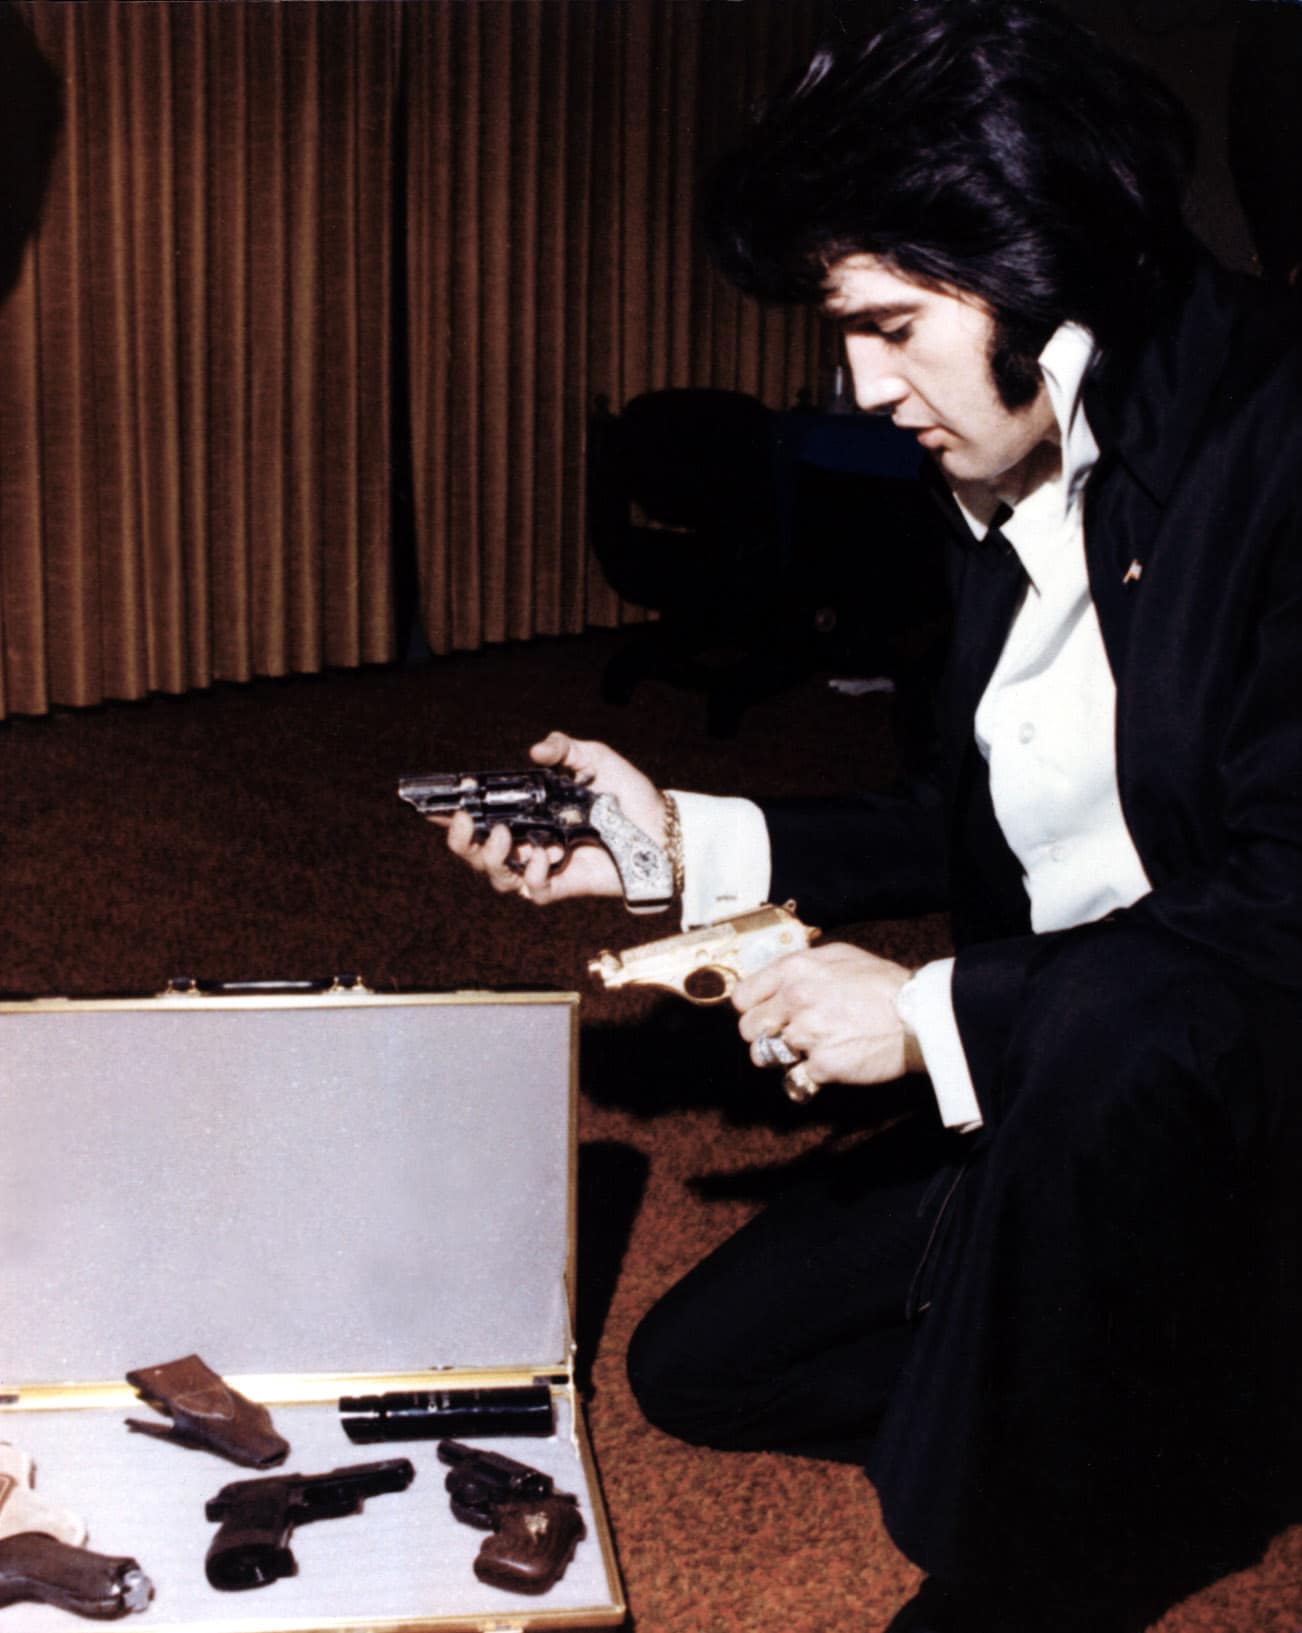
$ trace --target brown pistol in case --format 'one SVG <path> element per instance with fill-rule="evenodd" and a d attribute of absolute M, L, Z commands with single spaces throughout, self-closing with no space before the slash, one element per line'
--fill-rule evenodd
<path fill-rule="evenodd" d="M 34 1464 L 27 1453 L 9 1442 L 0 1442 L 0 1607 L 20 1602 L 44 1602 L 78 1615 L 109 1619 L 147 1608 L 153 1593 L 152 1583 L 133 1558 L 102 1556 L 83 1547 L 88 1530 L 80 1514 L 47 1504 L 33 1489 Z"/>
<path fill-rule="evenodd" d="M 473 1566 L 475 1577 L 491 1586 L 536 1596 L 549 1590 L 561 1578 L 586 1530 L 575 1495 L 554 1491 L 551 1477 L 500 1454 L 445 1440 L 438 1445 L 439 1458 L 452 1466 L 445 1482 L 455 1517 L 465 1523 L 493 1533 L 483 1541 Z"/>
<path fill-rule="evenodd" d="M 206 1518 L 221 1523 L 206 1556 L 205 1571 L 210 1585 L 222 1591 L 237 1591 L 262 1586 L 297 1573 L 297 1565 L 289 1546 L 294 1527 L 318 1520 L 357 1514 L 368 1496 L 405 1490 L 415 1477 L 414 1467 L 408 1459 L 396 1459 L 350 1466 L 314 1476 L 284 1474 L 230 1483 L 205 1505 Z"/>
<path fill-rule="evenodd" d="M 104 1556 L 40 1532 L 26 1532 L 0 1538 L 0 1607 L 20 1602 L 42 1602 L 81 1616 L 109 1620 L 147 1608 L 153 1593 L 152 1584 L 134 1558 Z"/>

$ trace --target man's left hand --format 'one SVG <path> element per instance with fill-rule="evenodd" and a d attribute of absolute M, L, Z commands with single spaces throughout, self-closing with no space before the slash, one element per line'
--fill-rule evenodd
<path fill-rule="evenodd" d="M 925 1069 L 917 1040 L 904 1026 L 896 1010 L 895 996 L 914 973 L 905 967 L 848 944 L 832 943 L 780 958 L 737 985 L 731 999 L 741 1016 L 739 1030 L 758 1066 L 766 1063 L 755 1055 L 760 1038 L 777 1036 L 805 1058 L 806 1071 L 816 1083 L 879 1084 Z"/>

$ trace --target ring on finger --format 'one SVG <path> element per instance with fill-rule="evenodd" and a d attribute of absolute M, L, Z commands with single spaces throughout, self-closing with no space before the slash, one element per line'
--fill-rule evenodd
<path fill-rule="evenodd" d="M 798 1062 L 786 1071 L 784 1078 L 784 1089 L 789 1099 L 796 1103 L 804 1103 L 813 1098 L 822 1085 L 811 1076 L 804 1062 Z"/>
<path fill-rule="evenodd" d="M 772 1057 L 777 1064 L 785 1068 L 793 1067 L 803 1060 L 803 1055 L 795 1049 L 779 1034 L 770 1038 L 770 1046 Z"/>
<path fill-rule="evenodd" d="M 770 1033 L 762 1036 L 755 1043 L 755 1057 L 757 1065 L 764 1067 L 778 1066 L 787 1067 L 794 1067 L 802 1058 L 783 1038 L 780 1033 Z"/>

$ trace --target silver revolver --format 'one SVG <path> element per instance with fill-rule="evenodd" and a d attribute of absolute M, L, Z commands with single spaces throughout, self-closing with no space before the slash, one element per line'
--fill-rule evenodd
<path fill-rule="evenodd" d="M 515 844 L 563 848 L 566 854 L 551 866 L 553 874 L 564 866 L 573 845 L 598 842 L 606 848 L 618 870 L 628 911 L 639 913 L 663 911 L 674 895 L 672 864 L 662 848 L 624 815 L 614 795 L 596 793 L 564 768 L 538 767 L 520 771 L 430 774 L 403 776 L 397 794 L 427 819 L 450 817 L 462 809 L 473 818 L 476 841 L 482 842 L 496 825 L 506 825 Z M 514 861 L 507 864 L 520 871 L 522 866 Z"/>

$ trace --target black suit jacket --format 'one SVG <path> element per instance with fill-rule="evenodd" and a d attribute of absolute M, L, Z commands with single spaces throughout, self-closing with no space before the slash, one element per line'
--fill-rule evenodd
<path fill-rule="evenodd" d="M 1005 638 L 1017 591 L 996 550 L 956 528 L 949 547 L 955 630 L 941 708 L 941 763 L 936 778 L 901 795 L 765 803 L 773 854 L 773 900 L 795 897 L 808 920 L 825 925 L 949 908 L 955 925 L 955 1010 L 986 1122 L 1000 1113 L 999 1062 L 1027 980 L 1068 941 L 1096 943 L 1102 957 L 1115 922 L 1145 926 L 1159 945 L 1168 936 L 1255 981 L 1302 989 L 1302 348 L 1292 310 L 1277 306 L 1258 286 L 1205 263 L 1146 343 L 1107 362 L 1085 385 L 1085 408 L 1101 453 L 1085 495 L 1085 536 L 1091 586 L 1117 690 L 1117 761 L 1122 810 L 1154 889 L 1132 907 L 1101 923 L 1046 935 L 1031 935 L 1022 875 L 994 820 L 985 765 L 973 743 L 973 714 Z"/>

